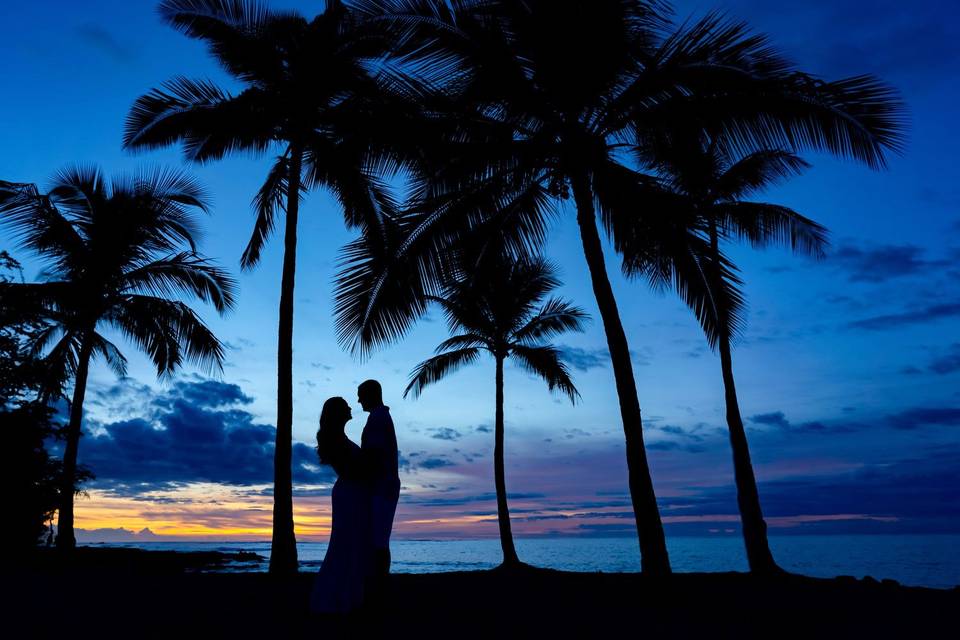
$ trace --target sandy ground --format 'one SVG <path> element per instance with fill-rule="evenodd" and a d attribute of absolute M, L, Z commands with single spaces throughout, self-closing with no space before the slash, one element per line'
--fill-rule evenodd
<path fill-rule="evenodd" d="M 186 554 L 146 552 L 107 553 L 96 548 L 67 567 L 51 556 L 7 570 L 4 575 L 4 638 L 173 638 L 343 638 L 378 637 L 445 638 L 469 637 L 590 638 L 612 635 L 633 638 L 785 638 L 956 637 L 960 626 L 960 588 L 949 590 L 903 587 L 891 581 L 846 578 L 818 579 L 792 575 L 766 580 L 740 573 L 676 574 L 666 579 L 651 579 L 639 574 L 572 573 L 530 568 L 519 572 L 490 571 L 391 576 L 390 599 L 385 608 L 348 617 L 309 616 L 305 605 L 314 575 L 306 573 L 284 580 L 257 573 L 200 573 L 193 570 L 212 561 Z"/>

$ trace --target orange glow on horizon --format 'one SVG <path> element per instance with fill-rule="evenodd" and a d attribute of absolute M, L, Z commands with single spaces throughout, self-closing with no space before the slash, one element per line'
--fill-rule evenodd
<path fill-rule="evenodd" d="M 134 534 L 149 529 L 142 537 L 135 535 L 132 540 L 150 541 L 153 534 L 161 539 L 190 539 L 252 541 L 270 541 L 272 528 L 272 496 L 263 490 L 270 487 L 234 487 L 197 483 L 166 491 L 151 492 L 135 498 L 117 496 L 105 491 L 89 490 L 89 497 L 78 499 L 76 507 L 76 527 L 86 531 L 123 529 Z M 463 504 L 431 506 L 401 502 L 395 519 L 394 534 L 396 538 L 430 539 L 485 538 L 496 537 L 498 533 L 495 501 L 475 502 L 470 505 L 471 513 L 463 513 Z M 624 517 L 622 509 L 597 509 L 588 513 L 567 509 L 552 509 L 549 505 L 527 500 L 516 500 L 511 506 L 531 519 L 514 514 L 512 518 L 514 533 L 521 536 L 556 535 L 584 535 L 584 525 L 608 523 L 610 515 L 619 515 L 625 536 L 634 523 L 632 517 Z M 295 498 L 294 512 L 295 534 L 299 540 L 326 541 L 329 537 L 332 523 L 330 496 L 312 496 Z M 856 520 L 896 521 L 898 518 L 874 516 L 867 514 L 805 514 L 765 519 L 771 528 L 789 528 L 813 522 Z M 663 515 L 664 524 L 699 523 L 736 524 L 740 515 L 732 513 L 709 515 Z"/>

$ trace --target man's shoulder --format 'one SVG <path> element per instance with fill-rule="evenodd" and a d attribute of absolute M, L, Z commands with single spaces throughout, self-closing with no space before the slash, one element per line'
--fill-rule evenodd
<path fill-rule="evenodd" d="M 370 412 L 367 423 L 368 425 L 375 424 L 392 424 L 392 418 L 389 411 L 389 407 L 385 406 L 381 406 L 374 409 Z"/>
<path fill-rule="evenodd" d="M 389 407 L 383 406 L 375 409 L 370 412 L 361 438 L 364 439 L 369 438 L 371 433 L 373 438 L 385 431 L 393 429 L 393 422 L 389 412 Z"/>

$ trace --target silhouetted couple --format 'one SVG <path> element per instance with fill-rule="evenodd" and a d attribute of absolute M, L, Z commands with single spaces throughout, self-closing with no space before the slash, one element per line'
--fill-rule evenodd
<path fill-rule="evenodd" d="M 345 435 L 344 428 L 353 415 L 349 404 L 341 397 L 330 398 L 323 405 L 317 436 L 317 449 L 321 464 L 330 464 L 338 476 L 332 491 L 332 529 L 326 554 L 316 579 L 310 602 L 311 610 L 317 613 L 344 613 L 356 610 L 362 606 L 376 608 L 383 606 L 390 565 L 389 541 L 400 488 L 397 441 L 389 408 L 383 405 L 381 385 L 375 380 L 367 380 L 358 387 L 358 402 L 369 415 L 358 446 Z"/>

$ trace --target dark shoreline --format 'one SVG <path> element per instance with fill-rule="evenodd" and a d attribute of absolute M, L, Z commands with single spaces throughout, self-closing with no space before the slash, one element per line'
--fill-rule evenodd
<path fill-rule="evenodd" d="M 362 630 L 403 637 L 593 637 L 606 632 L 629 637 L 893 637 L 923 638 L 950 634 L 960 607 L 960 587 L 949 590 L 902 586 L 893 581 L 844 577 L 824 579 L 794 575 L 765 579 L 742 573 L 683 573 L 659 580 L 638 574 L 564 572 L 530 568 L 511 573 L 498 570 L 433 574 L 398 574 L 391 576 L 392 601 L 385 611 L 338 619 L 310 616 L 305 608 L 314 573 L 302 573 L 287 580 L 260 573 L 203 573 L 203 569 L 252 560 L 249 556 L 214 552 L 147 551 L 139 549 L 81 547 L 72 562 L 65 564 L 49 549 L 3 573 L 10 610 L 3 617 L 20 628 L 53 633 L 48 623 L 55 618 L 60 630 L 70 637 L 233 637 L 357 637 Z"/>

